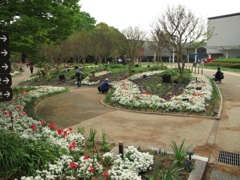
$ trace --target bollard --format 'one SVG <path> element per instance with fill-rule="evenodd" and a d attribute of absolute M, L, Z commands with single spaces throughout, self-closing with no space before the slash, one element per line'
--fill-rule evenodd
<path fill-rule="evenodd" d="M 123 160 L 124 154 L 123 143 L 121 142 L 119 142 L 119 153 L 121 156 Z"/>

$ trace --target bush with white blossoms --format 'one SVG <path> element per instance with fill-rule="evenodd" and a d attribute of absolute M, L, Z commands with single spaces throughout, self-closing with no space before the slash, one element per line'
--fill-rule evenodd
<path fill-rule="evenodd" d="M 99 83 L 101 81 L 98 80 L 94 82 L 90 82 L 90 77 L 88 76 L 84 79 L 83 79 L 81 83 L 85 85 L 94 85 Z M 95 74 L 95 77 L 97 77 L 107 74 L 112 73 L 109 71 L 106 70 L 102 71 L 93 73 Z"/>
<path fill-rule="evenodd" d="M 206 110 L 205 102 L 211 99 L 212 93 L 212 86 L 210 80 L 205 76 L 197 74 L 191 74 L 191 81 L 181 95 L 177 96 L 174 96 L 168 101 L 156 95 L 152 95 L 151 93 L 141 92 L 138 86 L 128 79 L 136 79 L 142 77 L 145 75 L 147 76 L 163 72 L 161 71 L 154 71 L 149 73 L 143 72 L 145 73 L 139 73 L 128 78 L 124 80 L 111 82 L 115 90 L 111 98 L 111 102 L 116 102 L 123 106 L 128 107 L 136 108 L 140 107 L 144 108 L 146 107 L 151 108 L 156 110 L 157 108 L 164 109 L 170 111 L 174 110 L 183 111 L 202 112 Z M 196 90 L 197 87 L 201 87 L 201 90 Z M 190 101 L 182 101 L 187 98 Z"/>
<path fill-rule="evenodd" d="M 102 165 L 95 159 L 90 158 L 87 156 L 82 156 L 75 162 L 73 157 L 69 155 L 72 152 L 82 153 L 85 142 L 85 138 L 79 133 L 73 133 L 71 128 L 67 129 L 63 129 L 57 128 L 55 124 L 53 123 L 48 124 L 42 121 L 38 121 L 29 116 L 23 111 L 26 104 L 34 98 L 38 98 L 50 94 L 66 92 L 66 88 L 46 86 L 39 86 L 37 87 L 29 87 L 21 88 L 18 94 L 14 95 L 11 101 L 0 103 L 0 107 L 2 111 L 0 115 L 0 130 L 12 133 L 18 134 L 21 138 L 25 138 L 33 140 L 42 140 L 59 147 L 67 152 L 67 155 L 63 155 L 52 163 L 48 163 L 40 170 L 36 170 L 36 174 L 33 176 L 27 177 L 25 176 L 20 178 L 23 180 L 40 180 L 44 179 L 48 180 L 57 179 L 91 179 L 100 175 L 100 177 L 103 170 Z M 110 175 L 106 172 L 104 175 L 106 179 L 111 176 L 111 179 L 131 180 L 133 179 L 137 180 L 142 178 L 137 174 L 141 171 L 145 171 L 151 164 L 151 156 L 139 152 L 133 147 L 129 147 L 127 151 L 129 155 L 129 160 L 127 157 L 123 162 L 119 156 L 115 161 L 112 153 L 107 153 L 102 157 L 105 159 L 109 159 L 114 164 L 110 171 L 109 170 Z M 137 153 L 134 157 L 133 153 Z M 134 162 L 132 158 L 135 158 Z"/>
<path fill-rule="evenodd" d="M 149 167 L 154 164 L 153 157 L 153 156 L 146 152 L 139 152 L 136 148 L 132 146 L 128 146 L 126 150 L 125 149 L 126 153 L 123 159 L 122 158 L 119 154 L 114 162 L 114 164 L 109 172 L 111 179 L 116 180 L 120 179 L 123 180 L 132 180 L 132 179 L 136 180 L 140 180 L 141 178 L 139 175 L 140 172 L 146 172 Z"/>

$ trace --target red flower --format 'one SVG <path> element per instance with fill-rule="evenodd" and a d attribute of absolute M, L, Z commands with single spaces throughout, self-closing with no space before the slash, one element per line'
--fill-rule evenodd
<path fill-rule="evenodd" d="M 7 115 L 7 112 L 6 111 L 2 111 L 3 114 L 6 115 Z"/>
<path fill-rule="evenodd" d="M 43 121 L 41 121 L 41 124 L 44 125 L 46 123 Z"/>
<path fill-rule="evenodd" d="M 95 168 L 94 167 L 90 167 L 90 172 L 94 173 L 93 172 L 95 171 Z"/>
<path fill-rule="evenodd" d="M 104 175 L 107 180 L 109 176 L 108 172 L 105 172 Z"/>
<path fill-rule="evenodd" d="M 70 131 L 72 131 L 72 128 L 69 128 Z"/>
<path fill-rule="evenodd" d="M 50 127 L 51 128 L 54 130 L 58 129 L 57 128 L 54 123 L 52 123 L 49 125 Z"/>
<path fill-rule="evenodd" d="M 69 150 L 72 150 L 73 148 L 73 146 L 71 144 L 69 147 Z"/>
<path fill-rule="evenodd" d="M 31 127 L 34 131 L 38 129 L 38 127 L 37 126 L 33 124 Z"/>
<path fill-rule="evenodd" d="M 74 162 L 70 162 L 70 168 L 79 168 L 79 165 L 78 164 Z"/>
<path fill-rule="evenodd" d="M 60 135 L 64 132 L 63 131 L 62 129 L 58 129 L 58 135 Z"/>
<path fill-rule="evenodd" d="M 86 154 L 84 157 L 84 160 L 88 160 L 89 158 Z"/>
<path fill-rule="evenodd" d="M 71 150 L 76 147 L 76 142 L 74 140 L 69 147 L 69 150 Z"/>

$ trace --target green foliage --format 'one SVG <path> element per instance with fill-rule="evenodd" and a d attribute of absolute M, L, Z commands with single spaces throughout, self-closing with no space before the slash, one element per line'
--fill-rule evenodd
<path fill-rule="evenodd" d="M 28 92 L 32 90 L 36 90 L 38 88 L 31 86 L 27 86 L 29 87 L 24 86 L 26 87 L 17 87 L 13 88 L 13 92 L 17 94 L 20 94 L 22 92 Z"/>
<path fill-rule="evenodd" d="M 176 165 L 178 162 L 178 160 L 175 160 L 168 169 L 163 168 L 161 171 L 161 180 L 175 180 L 182 179 L 179 177 L 179 173 L 185 168 L 176 167 Z"/>
<path fill-rule="evenodd" d="M 176 161 L 177 159 L 178 163 L 182 163 L 182 159 L 183 161 L 187 155 L 187 152 L 190 150 L 191 146 L 191 145 L 187 147 L 184 147 L 185 139 L 184 139 L 179 147 L 174 140 L 173 142 L 172 140 L 172 146 L 171 146 L 174 153 L 175 159 Z"/>
<path fill-rule="evenodd" d="M 79 127 L 78 129 L 78 133 L 80 133 L 82 135 L 86 134 L 85 133 L 85 127 Z"/>
<path fill-rule="evenodd" d="M 114 90 L 112 89 L 110 89 L 109 93 L 106 94 L 106 99 L 105 97 L 106 102 L 112 105 L 113 103 L 114 105 L 114 102 L 111 98 L 114 92 Z"/>
<path fill-rule="evenodd" d="M 49 0 L 21 1 L 9 0 L 11 1 L 0 2 L 0 15 L 1 13 L 0 29 L 7 32 L 11 33 L 11 42 L 10 47 L 11 51 L 30 54 L 36 53 L 36 48 L 38 44 L 53 44 L 57 43 L 61 40 L 65 39 L 76 30 L 93 28 L 96 21 L 88 13 L 79 11 L 80 7 L 77 0 L 71 1 L 53 1 Z M 16 18 L 17 15 L 20 18 Z"/>
<path fill-rule="evenodd" d="M 159 172 L 160 174 L 161 165 L 159 164 L 154 167 L 154 172 L 153 176 L 148 175 L 144 175 L 144 177 L 148 180 L 158 180 Z"/>
<path fill-rule="evenodd" d="M 97 131 L 91 128 L 90 131 L 90 135 L 86 143 L 87 147 L 94 147 L 95 139 Z"/>
<path fill-rule="evenodd" d="M 67 153 L 65 151 L 61 150 L 61 148 L 45 142 L 43 141 L 33 141 L 28 139 L 24 139 L 20 138 L 17 134 L 5 132 L 1 131 L 0 134 L 0 176 L 3 175 L 5 176 L 5 179 L 18 178 L 22 176 L 31 176 L 35 174 L 35 170 L 39 169 L 43 166 L 49 162 L 52 162 L 63 153 Z"/>
<path fill-rule="evenodd" d="M 100 149 L 101 151 L 105 152 L 109 152 L 110 151 L 110 147 L 107 141 L 107 134 L 103 129 L 102 134 L 102 145 Z"/>
<path fill-rule="evenodd" d="M 210 62 L 215 62 L 213 63 L 218 62 L 232 63 L 240 63 L 240 58 L 218 58 L 220 59 L 215 59 Z"/>

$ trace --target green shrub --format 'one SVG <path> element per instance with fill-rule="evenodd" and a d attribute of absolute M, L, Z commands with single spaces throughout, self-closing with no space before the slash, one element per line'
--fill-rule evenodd
<path fill-rule="evenodd" d="M 62 151 L 61 152 L 61 148 L 45 142 L 43 141 L 35 141 L 27 139 L 20 138 L 18 134 L 10 133 L 1 131 L 0 136 L 0 176 L 3 174 L 5 179 L 10 179 L 15 178 L 20 179 L 21 176 L 30 176 L 34 175 L 36 170 L 39 169 L 49 162 L 53 162 L 57 157 L 66 152 Z"/>
<path fill-rule="evenodd" d="M 187 157 L 187 152 L 190 150 L 191 146 L 191 145 L 187 147 L 184 147 L 185 139 L 184 139 L 179 147 L 174 140 L 173 142 L 172 140 L 172 149 L 174 153 L 175 160 L 179 161 L 177 162 L 181 164 L 182 160 L 185 159 L 186 155 Z"/>

